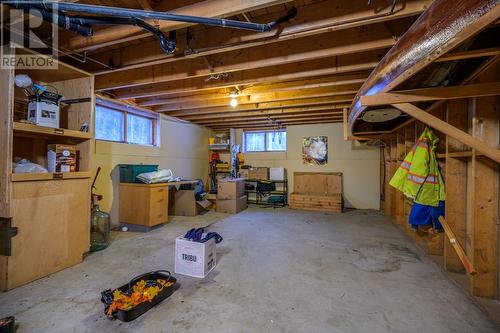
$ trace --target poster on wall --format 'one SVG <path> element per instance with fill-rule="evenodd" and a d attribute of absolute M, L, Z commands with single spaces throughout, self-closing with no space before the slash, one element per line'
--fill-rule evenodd
<path fill-rule="evenodd" d="M 312 165 L 326 165 L 328 161 L 328 136 L 318 136 L 316 137 L 304 137 L 303 140 L 302 150 L 303 152 L 303 164 Z"/>

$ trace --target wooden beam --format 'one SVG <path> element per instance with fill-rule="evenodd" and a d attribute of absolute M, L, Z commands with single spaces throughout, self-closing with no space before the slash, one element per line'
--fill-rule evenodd
<path fill-rule="evenodd" d="M 270 45 L 263 48 L 257 52 L 253 49 L 247 49 L 225 53 L 218 56 L 207 69 L 207 64 L 204 58 L 192 59 L 159 65 L 100 75 L 95 77 L 96 90 L 108 90 L 119 89 L 155 83 L 161 83 L 183 79 L 199 77 L 207 77 L 211 75 L 236 72 L 297 62 L 328 58 L 333 56 L 357 53 L 366 51 L 383 49 L 393 46 L 396 41 L 386 30 L 383 25 L 374 25 L 367 31 L 357 28 L 308 39 L 307 43 L 301 40 L 294 40 Z"/>
<path fill-rule="evenodd" d="M 489 48 L 485 49 L 471 50 L 466 51 L 456 52 L 446 54 L 434 61 L 436 62 L 441 62 L 454 61 L 474 58 L 487 57 L 493 56 L 500 55 L 500 48 Z"/>
<path fill-rule="evenodd" d="M 341 119 L 337 120 L 334 120 L 328 119 L 326 120 L 322 120 L 300 121 L 295 121 L 283 122 L 275 125 L 271 124 L 270 123 L 269 127 L 275 127 L 278 125 L 284 126 L 299 125 L 311 124 L 330 123 L 338 123 L 343 121 Z M 248 124 L 246 123 L 243 123 L 239 124 L 231 124 L 222 126 L 218 125 L 212 126 L 212 128 L 219 128 L 217 129 L 226 128 L 246 128 L 259 127 L 263 127 L 263 123 L 252 123 Z M 206 126 L 209 127 L 211 126 Z"/>
<path fill-rule="evenodd" d="M 164 1 L 154 10 L 161 11 L 167 11 L 174 14 L 208 17 L 226 17 L 241 13 L 259 9 L 278 4 L 289 2 L 291 0 L 255 0 L 251 1 L 241 0 L 207 0 L 182 7 L 183 0 L 176 1 Z M 150 37 L 151 35 L 140 28 L 131 26 L 116 26 L 99 30 L 91 37 L 86 37 L 80 36 L 72 38 L 62 44 L 63 48 L 79 52 L 93 50 L 141 38 Z M 164 21 L 160 21 L 158 28 L 163 31 L 176 30 L 193 25 L 184 22 Z"/>
<path fill-rule="evenodd" d="M 330 104 L 332 105 L 318 106 L 312 106 L 294 107 L 270 110 L 239 111 L 239 112 L 227 111 L 215 114 L 195 114 L 187 116 L 174 116 L 177 117 L 188 120 L 215 119 L 221 119 L 235 117 L 247 117 L 267 115 L 299 113 L 309 113 L 321 111 L 338 110 L 345 106 L 350 104 Z"/>
<path fill-rule="evenodd" d="M 474 276 L 477 272 L 474 267 L 471 261 L 468 259 L 466 254 L 449 225 L 447 223 L 444 217 L 440 216 L 439 221 L 443 227 L 444 231 L 450 242 L 458 257 L 461 261 L 467 273 Z"/>
<path fill-rule="evenodd" d="M 325 68 L 321 68 L 317 70 L 301 70 L 305 67 L 308 67 L 308 62 L 262 68 L 250 71 L 245 71 L 233 73 L 227 77 L 222 77 L 218 80 L 207 80 L 207 78 L 194 78 L 164 83 L 147 85 L 117 90 L 112 93 L 119 99 L 147 98 L 187 93 L 197 93 L 209 91 L 216 89 L 233 88 L 236 86 L 243 86 L 274 83 L 295 80 L 302 80 L 313 77 L 341 75 L 345 73 L 361 72 L 373 69 L 376 65 L 376 61 L 361 62 L 356 64 L 351 61 L 345 65 L 336 62 L 332 59 L 331 65 Z M 357 61 L 360 55 L 356 54 L 351 57 Z M 339 61 L 345 58 L 339 57 Z M 345 82 L 341 84 L 349 84 Z"/>
<path fill-rule="evenodd" d="M 402 91 L 396 91 L 361 97 L 361 104 L 364 106 L 378 106 L 401 103 L 409 103 L 425 101 L 431 101 L 463 98 L 485 96 L 500 95 L 500 82 L 486 82 L 488 83 L 473 84 L 448 87 L 415 89 Z"/>
<path fill-rule="evenodd" d="M 387 15 L 390 9 L 389 5 L 381 0 L 374 0 L 371 8 L 362 3 L 345 3 L 341 2 L 332 7 L 330 3 L 324 2 L 311 3 L 298 7 L 298 16 L 291 22 L 284 25 L 278 33 L 274 31 L 262 33 L 256 33 L 232 29 L 228 29 L 220 34 L 220 29 L 211 27 L 190 32 L 192 38 L 189 47 L 185 44 L 186 36 L 181 35 L 178 39 L 179 52 L 171 56 L 165 55 L 156 40 L 136 45 L 126 46 L 118 50 L 110 50 L 91 55 L 93 58 L 103 63 L 109 63 L 112 58 L 115 65 L 114 69 L 95 72 L 98 74 L 106 74 L 112 71 L 119 71 L 166 63 L 191 58 L 206 56 L 248 48 L 254 48 L 273 43 L 312 36 L 377 23 L 395 20 L 406 17 L 420 14 L 430 2 L 429 0 L 417 0 L 407 1 L 404 5 L 398 3 L 395 12 L 391 15 Z M 254 18 L 259 22 L 266 22 L 276 18 L 275 12 Z M 94 71 L 103 68 L 95 67 L 86 70 Z M 372 8 L 377 8 L 378 13 L 374 13 Z"/>
<path fill-rule="evenodd" d="M 260 102 L 251 100 L 251 96 L 237 98 L 238 102 L 238 109 L 242 107 L 253 109 L 257 108 L 271 109 L 294 106 L 307 106 L 327 104 L 334 102 L 350 102 L 355 93 L 348 95 L 324 95 L 302 96 L 279 99 L 270 98 Z M 169 107 L 160 107 L 154 110 L 160 112 L 188 112 L 195 113 L 195 111 L 199 111 L 199 113 L 204 113 L 204 110 L 211 110 L 215 113 L 220 112 L 224 112 L 228 110 L 235 110 L 236 108 L 229 107 L 231 99 L 225 99 L 220 102 L 204 105 L 187 105 L 185 109 L 182 107 Z"/>
<path fill-rule="evenodd" d="M 292 107 L 311 106 L 330 105 L 338 103 L 351 103 L 354 95 L 343 95 L 341 96 L 336 96 L 315 98 L 279 101 L 261 102 L 241 104 L 234 108 L 226 104 L 220 107 L 213 107 L 182 110 L 174 110 L 167 113 L 172 116 L 177 116 L 197 114 L 210 114 L 232 112 L 238 112 L 252 110 L 267 110 L 287 108 Z M 158 108 L 154 111 L 160 112 L 164 112 L 164 108 Z"/>
<path fill-rule="evenodd" d="M 272 119 L 274 118 L 266 119 L 249 119 L 241 121 L 225 122 L 213 122 L 207 123 L 195 122 L 201 125 L 210 127 L 211 126 L 215 126 L 223 124 L 224 125 L 247 124 L 257 124 L 273 122 L 281 123 L 294 122 L 308 121 L 327 120 L 332 120 L 337 121 L 341 120 L 341 116 L 316 116 L 312 117 L 307 117 L 285 118 L 280 118 Z"/>
<path fill-rule="evenodd" d="M 192 120 L 199 124 L 204 124 L 219 123 L 230 122 L 262 120 L 271 119 L 282 119 L 305 118 L 310 118 L 310 119 L 318 117 L 332 117 L 339 118 L 342 116 L 339 112 L 329 110 L 311 113 L 282 114 L 268 115 L 263 114 L 263 115 L 248 117 L 236 117 L 226 118 L 219 120 L 214 119 L 210 119 Z"/>
<path fill-rule="evenodd" d="M 479 140 L 447 123 L 419 108 L 409 103 L 403 103 L 401 104 L 391 104 L 395 107 L 427 125 L 475 149 L 482 153 L 486 156 L 498 163 L 500 163 L 500 150 L 480 141 Z"/>
<path fill-rule="evenodd" d="M 350 84 L 352 85 L 307 89 L 298 89 L 290 91 L 280 91 L 264 93 L 261 92 L 253 94 L 244 90 L 240 90 L 240 94 L 237 98 L 239 105 L 257 103 L 272 101 L 281 101 L 321 97 L 326 97 L 355 94 L 360 85 L 358 84 Z M 172 111 L 177 110 L 205 108 L 210 107 L 225 106 L 229 105 L 231 99 L 227 91 L 210 94 L 194 95 L 175 98 L 162 98 L 139 101 L 138 105 L 150 107 L 160 105 L 159 109 L 163 110 L 165 113 L 169 107 Z"/>
<path fill-rule="evenodd" d="M 474 81 L 477 77 L 491 68 L 491 67 L 496 65 L 500 59 L 500 55 L 496 55 L 498 56 L 493 56 L 488 58 L 476 69 L 466 78 L 460 82 L 460 85 L 464 85 Z M 431 113 L 435 109 L 441 104 L 447 102 L 444 100 L 442 101 L 437 101 L 427 108 L 426 107 L 426 111 Z M 406 126 L 414 121 L 413 118 L 406 121 L 399 125 L 389 132 L 393 132 L 397 130 Z"/>

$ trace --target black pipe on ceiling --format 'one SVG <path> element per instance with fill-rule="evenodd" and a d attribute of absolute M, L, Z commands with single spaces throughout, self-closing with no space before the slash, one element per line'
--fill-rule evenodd
<path fill-rule="evenodd" d="M 270 31 L 277 25 L 287 21 L 295 17 L 298 10 L 294 7 L 284 16 L 274 21 L 265 24 L 223 19 L 202 17 L 186 15 L 182 15 L 165 12 L 148 11 L 135 9 L 113 7 L 63 2 L 41 0 L 37 1 L 29 0 L 0 0 L 0 4 L 5 4 L 17 8 L 33 8 L 48 11 L 86 13 L 90 14 L 106 16 L 134 18 L 144 20 L 162 20 L 182 22 L 215 26 L 249 30 L 263 32 Z"/>

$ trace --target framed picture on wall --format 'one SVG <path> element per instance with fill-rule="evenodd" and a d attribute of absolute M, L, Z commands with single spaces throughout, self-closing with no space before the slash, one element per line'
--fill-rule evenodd
<path fill-rule="evenodd" d="M 315 137 L 304 137 L 302 147 L 302 154 L 303 164 L 312 165 L 326 165 L 328 161 L 328 136 L 317 136 Z"/>

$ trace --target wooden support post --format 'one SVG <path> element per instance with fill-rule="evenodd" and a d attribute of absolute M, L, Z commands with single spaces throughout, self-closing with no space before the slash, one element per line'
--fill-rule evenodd
<path fill-rule="evenodd" d="M 394 173 L 399 168 L 405 157 L 404 133 L 404 131 L 397 131 L 396 134 L 396 151 L 395 168 Z M 395 191 L 395 202 L 396 206 L 395 213 L 395 218 L 398 224 L 404 224 L 404 194 L 400 191 Z"/>
<path fill-rule="evenodd" d="M 471 261 L 467 258 L 466 254 L 452 230 L 445 219 L 441 216 L 439 220 L 444 229 L 445 233 L 449 240 L 449 242 L 452 246 L 458 257 L 462 263 L 467 273 L 474 275 L 477 273 Z"/>
<path fill-rule="evenodd" d="M 461 152 L 466 151 L 467 147 L 459 141 L 448 136 L 446 138 L 446 153 L 445 176 L 446 198 L 445 214 L 447 224 L 453 233 L 457 242 L 465 246 L 466 242 L 466 235 L 467 179 L 467 160 L 450 157 L 450 153 Z M 465 132 L 468 130 L 468 101 L 464 99 L 447 102 L 447 122 L 451 125 Z M 464 272 L 464 267 L 451 242 L 445 242 L 444 247 L 444 264 L 445 270 L 460 273 Z"/>
<path fill-rule="evenodd" d="M 391 216 L 391 203 L 392 201 L 391 196 L 392 192 L 390 184 L 389 186 L 390 177 L 392 177 L 391 170 L 391 146 L 390 144 L 391 140 L 387 140 L 387 144 L 384 149 L 385 173 L 384 205 L 384 211 L 386 216 Z"/>
<path fill-rule="evenodd" d="M 393 104 L 393 106 L 419 120 L 429 126 L 457 140 L 477 150 L 498 163 L 500 163 L 500 150 L 493 147 L 491 145 L 481 141 L 464 132 L 417 107 L 408 103 L 404 103 L 400 104 Z"/>
<path fill-rule="evenodd" d="M 478 158 L 473 153 L 472 164 L 474 188 L 473 197 L 473 210 L 472 215 L 473 219 L 472 242 L 472 261 L 478 273 L 471 280 L 472 294 L 479 297 L 498 298 L 498 234 L 499 212 L 499 165 L 490 160 Z M 495 146 L 499 144 L 499 113 L 500 97 L 484 97 L 475 99 L 475 108 L 473 118 L 473 135 L 484 144 Z"/>

